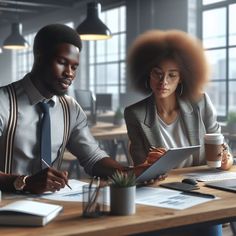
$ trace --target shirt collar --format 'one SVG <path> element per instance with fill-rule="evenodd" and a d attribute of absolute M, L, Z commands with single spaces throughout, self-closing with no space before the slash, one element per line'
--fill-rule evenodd
<path fill-rule="evenodd" d="M 34 105 L 40 102 L 45 102 L 45 101 L 49 103 L 54 107 L 58 101 L 58 99 L 56 95 L 55 94 L 52 98 L 48 99 L 45 98 L 34 85 L 31 79 L 31 75 L 32 76 L 29 72 L 23 79 L 22 83 L 28 97 L 31 105 Z"/>

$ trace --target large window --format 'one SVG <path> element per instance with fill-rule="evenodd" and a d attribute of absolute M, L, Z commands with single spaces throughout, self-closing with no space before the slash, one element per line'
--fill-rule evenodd
<path fill-rule="evenodd" d="M 236 19 L 236 4 L 235 0 L 202 0 L 202 38 L 204 47 L 206 50 L 206 54 L 211 65 L 212 73 L 212 79 L 209 87 L 207 90 L 217 110 L 218 116 L 223 119 L 226 118 L 229 111 L 236 111 L 236 29 L 235 25 Z"/>
<path fill-rule="evenodd" d="M 117 109 L 119 102 L 119 94 L 124 93 L 126 88 L 125 71 L 126 40 L 126 6 L 120 6 L 120 7 L 111 9 L 106 11 L 103 11 L 100 17 L 112 32 L 112 38 L 108 40 L 94 41 L 89 41 L 89 87 L 95 94 L 102 93 L 112 93 L 112 103 L 113 109 Z"/>
<path fill-rule="evenodd" d="M 26 39 L 30 46 L 29 48 L 17 51 L 13 51 L 13 59 L 14 77 L 14 81 L 21 79 L 27 73 L 32 70 L 31 69 L 33 64 L 33 54 L 32 50 L 35 33 L 34 33 L 24 36 L 25 40 Z"/>

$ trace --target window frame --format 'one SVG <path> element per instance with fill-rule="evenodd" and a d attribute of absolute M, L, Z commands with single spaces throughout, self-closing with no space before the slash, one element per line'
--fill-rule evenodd
<path fill-rule="evenodd" d="M 225 49 L 225 78 L 221 79 L 211 79 L 210 83 L 215 83 L 220 82 L 225 83 L 225 115 L 218 115 L 217 118 L 220 121 L 226 121 L 226 120 L 228 116 L 230 103 L 230 97 L 229 90 L 230 82 L 236 82 L 236 78 L 229 78 L 229 64 L 230 62 L 229 57 L 229 53 L 230 49 L 235 48 L 236 48 L 236 45 L 229 45 L 229 28 L 230 24 L 229 19 L 229 11 L 230 5 L 235 4 L 236 4 L 235 0 L 227 0 L 209 4 L 207 5 L 203 5 L 203 0 L 199 1 L 197 1 L 198 3 L 199 14 L 198 17 L 198 26 L 199 24 L 198 30 L 199 28 L 198 33 L 199 37 L 203 40 L 203 15 L 204 11 L 207 11 L 216 9 L 225 8 L 226 10 L 226 16 L 225 14 L 226 20 L 226 33 L 225 37 L 226 42 L 225 46 L 213 47 L 209 48 L 205 48 L 206 51 L 214 51 L 222 49 Z"/>
<path fill-rule="evenodd" d="M 88 75 L 89 80 L 88 87 L 94 94 L 99 93 L 100 93 L 99 87 L 104 87 L 105 92 L 104 90 L 102 93 L 111 93 L 108 91 L 108 87 L 117 87 L 118 91 L 117 96 L 117 101 L 114 97 L 113 100 L 113 109 L 114 111 L 118 105 L 119 107 L 120 95 L 120 94 L 125 92 L 126 90 L 127 84 L 125 79 L 122 79 L 122 73 L 122 67 L 123 65 L 125 70 L 125 65 L 126 57 L 125 59 L 126 51 L 126 42 L 127 30 L 126 25 L 128 24 L 125 24 L 125 29 L 123 30 L 118 30 L 117 32 L 113 33 L 112 32 L 112 37 L 117 36 L 118 36 L 118 59 L 116 60 L 108 60 L 107 58 L 108 54 L 107 49 L 108 51 L 108 44 L 110 39 L 106 40 L 105 43 L 105 50 L 104 57 L 105 55 L 105 60 L 101 62 L 98 62 L 98 58 L 97 49 L 99 42 L 100 41 L 95 41 L 91 43 L 95 45 L 93 46 L 92 46 L 90 42 L 89 41 L 88 46 L 86 49 L 93 47 L 93 57 L 94 57 L 93 62 L 90 61 L 90 51 L 87 55 L 88 69 Z M 107 76 L 107 66 L 112 65 L 117 65 L 118 71 L 118 82 L 113 84 L 109 83 L 108 82 L 109 78 Z M 104 66 L 105 68 L 105 73 L 106 78 L 104 78 L 104 83 L 102 84 L 98 82 L 99 78 L 99 75 L 97 74 L 97 70 L 99 66 Z M 124 12 L 125 16 L 126 14 L 127 9 L 125 4 L 121 2 L 121 4 L 113 6 L 104 10 L 102 13 L 104 13 L 107 11 L 116 9 L 124 7 Z M 125 39 L 124 52 L 122 52 L 121 43 L 121 39 Z M 118 15 L 119 13 L 118 23 L 119 24 L 123 21 L 122 17 L 119 12 Z M 107 20 L 105 15 L 105 21 L 103 20 L 104 23 L 107 24 Z M 91 77 L 93 77 L 93 83 L 91 83 Z M 121 58 L 121 56 L 123 53 L 125 57 Z M 90 68 L 94 68 L 92 72 L 91 72 Z M 118 29 L 120 27 L 118 24 Z"/>

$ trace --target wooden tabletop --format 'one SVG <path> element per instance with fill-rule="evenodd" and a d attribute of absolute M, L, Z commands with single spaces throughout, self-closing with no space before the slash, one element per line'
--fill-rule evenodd
<path fill-rule="evenodd" d="M 75 202 L 55 202 L 64 206 L 64 211 L 53 221 L 44 227 L 30 228 L 32 227 L 0 227 L 0 234 L 5 236 L 14 235 L 21 236 L 42 235 L 46 236 L 83 235 L 124 235 L 165 229 L 189 225 L 206 222 L 226 222 L 236 218 L 236 198 L 235 193 L 228 192 L 204 187 L 202 183 L 200 191 L 216 195 L 219 199 L 202 204 L 183 210 L 176 210 L 164 208 L 141 205 L 137 205 L 136 214 L 132 216 L 104 216 L 99 218 L 87 219 L 82 217 L 81 214 L 82 208 L 81 203 Z M 188 168 L 173 170 L 169 175 L 165 182 L 180 181 L 185 173 L 205 170 L 208 167 L 204 166 L 202 167 Z M 8 201 L 4 200 L 0 204 L 3 205 Z M 236 170 L 235 166 L 232 170 Z"/>
<path fill-rule="evenodd" d="M 98 140 L 107 140 L 118 139 L 122 139 L 127 138 L 127 132 L 126 125 L 124 124 L 120 126 L 115 125 L 111 123 L 101 122 L 96 122 L 98 123 L 90 128 L 90 129 L 93 136 Z"/>

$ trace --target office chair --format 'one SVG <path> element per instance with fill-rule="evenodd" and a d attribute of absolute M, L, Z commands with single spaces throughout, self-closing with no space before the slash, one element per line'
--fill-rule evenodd
<path fill-rule="evenodd" d="M 84 111 L 86 111 L 90 112 L 90 116 L 92 124 L 96 124 L 96 99 L 92 91 L 88 90 L 83 90 L 75 89 L 75 98 Z"/>

